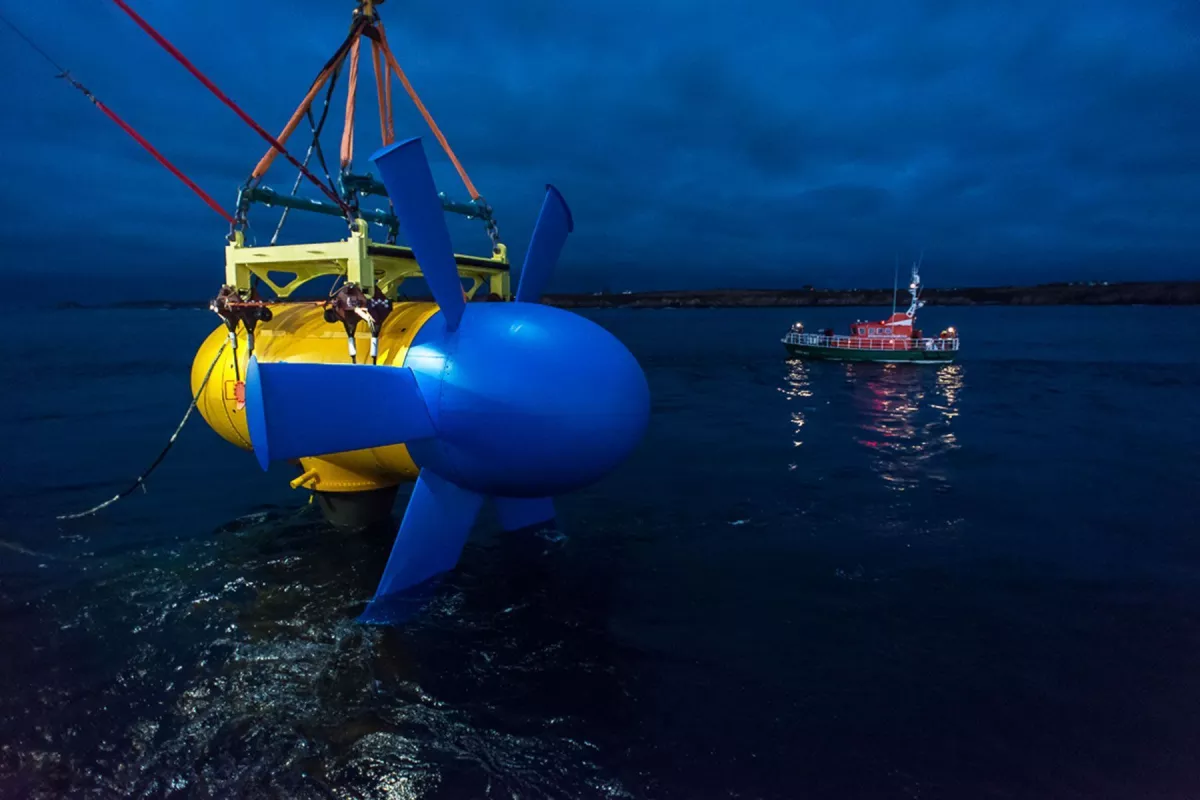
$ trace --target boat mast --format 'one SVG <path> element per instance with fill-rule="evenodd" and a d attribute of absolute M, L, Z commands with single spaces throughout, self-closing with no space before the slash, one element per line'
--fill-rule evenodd
<path fill-rule="evenodd" d="M 918 260 L 912 267 L 911 280 L 909 289 L 911 297 L 910 307 L 906 312 L 907 317 L 914 320 L 916 311 L 925 304 L 919 299 L 920 283 L 919 269 L 923 256 L 923 250 Z"/>
<path fill-rule="evenodd" d="M 894 274 L 893 295 L 892 316 L 894 317 L 896 313 L 898 286 L 898 253 L 894 258 Z"/>

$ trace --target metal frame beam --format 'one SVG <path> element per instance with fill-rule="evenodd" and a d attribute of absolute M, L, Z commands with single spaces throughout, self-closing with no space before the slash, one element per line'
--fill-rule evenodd
<path fill-rule="evenodd" d="M 344 276 L 348 283 L 358 285 L 369 297 L 377 286 L 387 297 L 392 297 L 406 278 L 423 276 L 421 270 L 410 248 L 373 242 L 368 237 L 368 219 L 357 219 L 349 238 L 335 242 L 290 245 L 246 246 L 243 231 L 237 230 L 226 247 L 226 267 L 225 282 L 244 295 L 250 291 L 252 277 L 258 276 L 279 298 L 286 298 L 307 282 L 323 276 Z M 486 283 L 490 291 L 506 301 L 512 300 L 509 263 L 505 246 L 501 243 L 492 258 L 455 254 L 459 275 L 473 282 L 467 293 L 469 299 Z M 291 275 L 291 279 L 281 282 L 272 277 L 272 273 Z"/>

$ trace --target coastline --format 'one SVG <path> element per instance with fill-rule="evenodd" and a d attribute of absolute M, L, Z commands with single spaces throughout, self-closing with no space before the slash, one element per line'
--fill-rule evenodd
<path fill-rule="evenodd" d="M 974 287 L 958 288 L 925 288 L 920 296 L 928 306 L 1014 305 L 1020 306 L 1069 305 L 1200 305 L 1200 281 L 1174 281 L 1170 282 L 1137 282 L 1088 285 L 1060 283 L 1029 286 Z M 635 292 L 627 294 L 547 294 L 544 303 L 564 308 L 711 308 L 736 307 L 884 306 L 892 306 L 893 289 L 811 289 L 762 290 L 729 289 L 725 290 Z"/>
<path fill-rule="evenodd" d="M 548 294 L 542 299 L 545 304 L 568 309 L 601 308 L 657 309 L 666 308 L 715 308 L 892 306 L 893 289 L 804 289 L 764 289 L 672 290 L 623 293 L 570 293 Z M 1055 283 L 1032 286 L 925 288 L 920 296 L 928 306 L 1006 305 L 1011 306 L 1099 305 L 1200 305 L 1200 281 L 1160 281 L 1086 284 Z M 107 308 L 140 309 L 208 309 L 209 300 L 140 299 L 102 303 L 91 303 L 68 300 L 55 305 L 58 310 Z M 429 299 L 409 296 L 409 300 Z"/>

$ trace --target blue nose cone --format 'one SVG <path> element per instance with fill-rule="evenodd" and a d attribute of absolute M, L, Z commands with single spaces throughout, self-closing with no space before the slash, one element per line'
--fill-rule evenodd
<path fill-rule="evenodd" d="M 440 313 L 423 326 L 404 362 L 414 371 L 439 434 L 436 439 L 409 443 L 413 460 L 462 486 L 484 494 L 513 497 L 541 497 L 569 492 L 595 482 L 629 456 L 646 432 L 650 409 L 649 391 L 641 366 L 623 344 L 602 327 L 581 316 L 545 305 L 525 303 L 468 304 L 459 328 L 450 334 Z"/>

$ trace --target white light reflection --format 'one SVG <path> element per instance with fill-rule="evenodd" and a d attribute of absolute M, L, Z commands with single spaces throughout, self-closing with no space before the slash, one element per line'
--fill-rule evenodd
<path fill-rule="evenodd" d="M 871 450 L 874 470 L 889 487 L 897 491 L 906 491 L 927 482 L 944 487 L 948 485 L 949 474 L 945 467 L 945 456 L 960 447 L 951 423 L 958 415 L 959 398 L 963 385 L 963 367 L 958 364 L 945 365 L 932 370 L 916 365 L 851 364 L 845 367 L 846 385 L 857 413 L 858 443 Z"/>
<path fill-rule="evenodd" d="M 793 359 L 788 362 L 789 370 L 783 385 L 780 389 L 790 401 L 798 401 L 791 415 L 791 419 L 794 426 L 794 432 L 793 447 L 800 447 L 803 443 L 801 432 L 806 423 L 804 410 L 807 403 L 813 396 L 810 380 L 809 367 L 802 361 L 798 359 Z M 795 465 L 789 465 L 789 469 L 795 469 Z"/>

